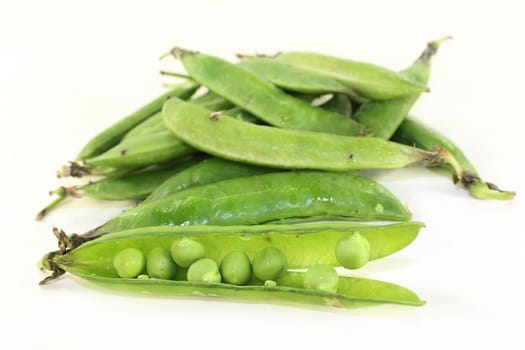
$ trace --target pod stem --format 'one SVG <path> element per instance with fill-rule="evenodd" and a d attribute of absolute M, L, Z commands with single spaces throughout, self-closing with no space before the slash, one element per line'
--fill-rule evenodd
<path fill-rule="evenodd" d="M 426 64 L 429 64 L 432 58 L 437 52 L 441 44 L 446 41 L 452 39 L 452 36 L 444 36 L 444 37 L 431 41 L 427 43 L 427 46 L 418 59 L 420 61 Z"/>
<path fill-rule="evenodd" d="M 73 186 L 67 187 L 61 186 L 48 192 L 51 195 L 57 195 L 58 197 L 56 198 L 44 208 L 37 214 L 35 219 L 38 221 L 42 220 L 49 212 L 64 200 L 69 197 L 77 198 L 81 198 L 83 196 L 83 192 L 79 186 Z"/>
<path fill-rule="evenodd" d="M 468 191 L 471 196 L 477 199 L 509 200 L 512 200 L 516 194 L 514 191 L 508 191 L 502 190 L 494 184 L 489 182 L 485 182 L 478 176 L 472 173 L 466 171 L 460 179 L 457 175 L 453 176 L 454 183 L 458 183 L 464 188 Z"/>
<path fill-rule="evenodd" d="M 91 174 L 90 170 L 81 162 L 77 161 L 71 161 L 66 165 L 65 165 L 58 169 L 57 173 L 57 177 L 61 178 L 62 177 L 82 177 Z"/>

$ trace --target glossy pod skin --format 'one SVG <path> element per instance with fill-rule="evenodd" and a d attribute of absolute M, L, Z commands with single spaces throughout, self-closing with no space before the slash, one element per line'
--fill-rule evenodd
<path fill-rule="evenodd" d="M 277 55 L 276 59 L 283 62 L 322 74 L 337 80 L 345 84 L 354 90 L 361 96 L 374 100 L 385 100 L 422 92 L 428 90 L 425 85 L 414 82 L 398 73 L 370 63 L 361 62 L 310 52 L 285 52 Z"/>
<path fill-rule="evenodd" d="M 427 126 L 413 118 L 406 118 L 393 136 L 392 140 L 408 145 L 412 145 L 426 149 L 432 149 L 436 147 L 442 147 L 452 154 L 457 161 L 461 170 L 462 174 L 458 174 L 458 170 L 446 165 L 447 170 L 454 175 L 456 181 L 469 191 L 469 194 L 475 198 L 484 199 L 510 200 L 515 196 L 515 192 L 502 190 L 492 183 L 484 182 L 479 176 L 475 167 L 459 147 L 452 141 L 437 131 Z"/>
<path fill-rule="evenodd" d="M 348 173 L 335 173 L 308 171 L 281 172 L 226 180 L 219 182 L 187 189 L 127 210 L 110 221 L 87 234 L 91 237 L 136 227 L 209 224 L 207 225 L 247 225 L 298 220 L 312 221 L 326 219 L 337 219 L 353 221 L 378 221 L 382 220 L 399 221 L 409 220 L 411 215 L 400 201 L 388 190 L 373 180 Z"/>
<path fill-rule="evenodd" d="M 291 96 L 278 89 L 274 85 L 241 67 L 216 57 L 175 48 L 172 51 L 173 55 L 179 58 L 191 77 L 219 95 L 271 125 L 282 128 L 323 132 L 345 135 L 362 135 L 366 133 L 366 128 L 351 119 L 332 112 L 323 110 Z"/>
<path fill-rule="evenodd" d="M 159 186 L 143 201 L 147 202 L 165 197 L 173 193 L 192 187 L 218 182 L 224 180 L 241 177 L 268 173 L 277 171 L 276 169 L 260 167 L 242 163 L 234 162 L 219 158 L 212 157 L 203 160 L 179 172 L 168 179 Z"/>
<path fill-rule="evenodd" d="M 364 169 L 387 169 L 404 167 L 415 164 L 438 163 L 443 161 L 436 152 L 430 152 L 375 138 L 365 137 L 352 137 L 296 130 L 289 130 L 266 126 L 255 125 L 237 120 L 224 115 L 212 114 L 207 110 L 178 99 L 173 98 L 165 103 L 162 114 L 166 125 L 180 140 L 204 152 L 226 159 L 271 167 L 293 169 L 311 169 L 337 171 Z"/>
<path fill-rule="evenodd" d="M 419 98 L 421 93 L 416 93 L 410 95 L 389 100 L 375 101 L 370 101 L 362 105 L 357 111 L 354 116 L 355 119 L 367 126 L 373 136 L 384 139 L 390 139 L 405 117 L 407 116 L 414 105 Z M 425 85 L 428 83 L 430 74 L 430 64 L 432 57 L 436 54 L 441 42 L 450 38 L 446 37 L 428 43 L 426 48 L 412 65 L 400 72 L 401 75 L 411 79 L 416 82 Z"/>
<path fill-rule="evenodd" d="M 109 177 L 80 186 L 60 187 L 49 193 L 59 196 L 37 214 L 36 220 L 40 220 L 53 209 L 57 205 L 67 198 L 74 198 L 87 197 L 104 200 L 138 200 L 143 199 L 150 195 L 158 187 L 173 176 L 196 163 L 196 160 L 188 160 L 180 164 L 167 168 L 131 173 L 113 177 Z"/>
<path fill-rule="evenodd" d="M 91 158 L 104 152 L 119 142 L 130 129 L 152 116 L 160 111 L 163 104 L 169 97 L 175 96 L 184 99 L 189 98 L 197 89 L 199 85 L 191 81 L 187 81 L 176 86 L 166 93 L 165 93 L 131 114 L 98 134 L 85 145 L 76 158 L 78 160 L 83 160 Z"/>

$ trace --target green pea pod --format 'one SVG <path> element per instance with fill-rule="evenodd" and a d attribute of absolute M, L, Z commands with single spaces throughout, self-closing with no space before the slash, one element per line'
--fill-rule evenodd
<path fill-rule="evenodd" d="M 180 158 L 197 153 L 195 149 L 176 138 L 169 130 L 165 129 L 151 134 L 145 134 L 131 138 L 121 143 L 100 155 L 89 159 L 84 162 L 90 174 L 97 174 L 96 169 L 100 167 L 127 168 L 136 168 L 165 162 Z"/>
<path fill-rule="evenodd" d="M 57 268 L 74 273 L 78 273 L 108 277 L 118 277 L 117 271 L 113 265 L 113 259 L 121 251 L 128 248 L 139 249 L 146 257 L 152 249 L 160 247 L 169 250 L 174 241 L 185 238 L 202 246 L 206 257 L 219 262 L 231 251 L 243 251 L 252 262 L 256 254 L 264 248 L 270 247 L 280 250 L 285 256 L 289 269 L 300 269 L 319 264 L 341 266 L 336 255 L 336 246 L 341 239 L 351 236 L 357 232 L 370 243 L 370 260 L 376 260 L 391 255 L 409 245 L 417 236 L 424 224 L 417 222 L 408 222 L 385 225 L 369 225 L 341 222 L 323 223 L 288 225 L 213 226 L 208 225 L 147 227 L 115 232 L 82 244 L 74 248 L 48 254 L 42 264 L 45 268 L 53 270 Z M 71 242 L 66 241 L 75 237 L 64 237 L 61 245 L 71 247 Z"/>
<path fill-rule="evenodd" d="M 104 152 L 120 141 L 129 130 L 154 114 L 159 112 L 163 104 L 167 98 L 175 96 L 184 99 L 190 97 L 197 89 L 199 85 L 192 81 L 187 81 L 176 86 L 171 90 L 152 101 L 133 113 L 98 134 L 85 145 L 77 157 L 77 160 L 85 160 L 98 155 Z"/>
<path fill-rule="evenodd" d="M 425 151 L 376 138 L 364 137 L 353 137 L 296 130 L 289 130 L 266 126 L 256 125 L 240 121 L 224 115 L 220 115 L 173 97 L 164 104 L 163 117 L 166 125 L 180 140 L 204 152 L 226 159 L 271 167 L 294 169 L 312 169 L 336 171 L 342 171 L 362 169 L 385 169 L 398 168 L 416 164 L 432 164 L 448 161 L 446 154 Z"/>
<path fill-rule="evenodd" d="M 337 80 L 345 84 L 354 90 L 361 96 L 374 100 L 385 100 L 427 91 L 429 89 L 423 84 L 417 83 L 398 73 L 376 65 L 368 63 L 355 61 L 311 52 L 285 52 L 277 55 L 276 60 L 319 73 Z"/>
<path fill-rule="evenodd" d="M 192 78 L 216 93 L 271 125 L 287 129 L 307 130 L 346 135 L 362 135 L 366 133 L 366 128 L 351 119 L 332 112 L 323 110 L 291 96 L 283 92 L 267 81 L 239 66 L 228 62 L 219 58 L 199 53 L 191 52 L 176 48 L 172 50 L 174 56 L 178 57 Z"/>
<path fill-rule="evenodd" d="M 51 194 L 59 196 L 37 214 L 36 219 L 40 220 L 59 204 L 68 198 L 74 198 L 87 197 L 104 200 L 138 200 L 146 198 L 149 195 L 158 187 L 173 176 L 196 163 L 196 160 L 188 160 L 172 167 L 136 172 L 128 173 L 118 176 L 112 176 L 80 186 L 60 187 L 49 192 Z"/>
<path fill-rule="evenodd" d="M 328 110 L 350 117 L 352 116 L 352 111 L 353 107 L 351 102 L 347 96 L 342 94 L 334 94 L 330 100 L 320 106 L 323 109 Z"/>
<path fill-rule="evenodd" d="M 420 96 L 420 92 L 403 97 L 388 100 L 367 102 L 361 106 L 354 116 L 355 119 L 367 126 L 372 134 L 376 137 L 384 139 L 390 139 L 403 120 L 408 114 Z M 416 82 L 423 84 L 428 84 L 430 73 L 430 64 L 432 57 L 436 54 L 441 42 L 450 39 L 450 37 L 445 37 L 441 39 L 429 42 L 426 48 L 415 62 L 411 66 L 400 72 L 400 74 L 409 78 Z"/>
<path fill-rule="evenodd" d="M 162 198 L 174 193 L 188 188 L 217 182 L 228 179 L 268 173 L 277 170 L 269 168 L 259 167 L 212 157 L 201 161 L 177 173 L 172 176 L 159 186 L 146 198 L 144 202 L 148 202 Z"/>
<path fill-rule="evenodd" d="M 77 273 L 73 274 L 91 283 L 91 285 L 104 290 L 131 293 L 145 294 L 155 296 L 205 296 L 215 298 L 219 297 L 228 300 L 241 300 L 295 306 L 316 305 L 340 308 L 356 308 L 388 303 L 412 306 L 420 306 L 426 304 L 414 292 L 404 287 L 394 284 L 366 278 L 348 277 L 340 277 L 339 282 L 340 286 L 337 293 L 323 292 L 298 286 L 304 278 L 302 273 L 296 272 L 287 274 L 277 281 L 276 286 L 251 285 L 240 286 L 222 283 L 194 283 L 186 281 L 161 280 L 157 279 L 134 279 L 112 278 Z M 289 287 L 286 283 L 291 279 L 295 284 Z"/>
<path fill-rule="evenodd" d="M 187 189 L 156 200 L 145 203 L 124 212 L 86 235 L 92 237 L 136 227 L 209 224 L 210 225 L 246 225 L 276 222 L 292 218 L 299 218 L 303 221 L 325 219 L 338 219 L 352 221 L 378 221 L 382 220 L 399 221 L 409 220 L 411 215 L 400 201 L 388 190 L 373 180 L 348 173 L 338 173 L 307 171 L 282 172 L 231 179 Z"/>
<path fill-rule="evenodd" d="M 480 199 L 487 199 L 510 200 L 515 196 L 515 192 L 511 191 L 504 191 L 500 189 L 495 185 L 491 183 L 482 181 L 475 167 L 457 145 L 452 141 L 437 131 L 412 118 L 408 118 L 404 120 L 399 128 L 393 136 L 393 140 L 408 145 L 412 145 L 426 149 L 433 149 L 437 147 L 443 148 L 452 154 L 457 161 L 460 171 L 457 170 L 458 167 L 454 168 L 446 165 L 446 169 L 454 175 L 456 181 L 466 188 L 473 197 Z"/>
<path fill-rule="evenodd" d="M 241 56 L 241 58 L 248 58 L 239 62 L 239 65 L 260 77 L 283 89 L 295 92 L 310 94 L 323 94 L 336 92 L 359 99 L 355 92 L 347 86 L 340 82 L 328 76 L 309 70 L 267 57 L 253 57 Z"/>

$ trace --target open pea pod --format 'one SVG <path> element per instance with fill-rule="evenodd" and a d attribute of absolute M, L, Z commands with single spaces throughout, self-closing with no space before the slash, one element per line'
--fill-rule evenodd
<path fill-rule="evenodd" d="M 299 269 L 321 264 L 339 266 L 335 251 L 338 241 L 357 232 L 370 243 L 370 261 L 393 254 L 410 244 L 417 236 L 424 224 L 417 222 L 409 222 L 385 225 L 371 225 L 331 222 L 325 223 L 290 225 L 234 226 L 213 226 L 205 225 L 182 227 L 150 227 L 112 233 L 74 248 L 48 254 L 41 265 L 55 273 L 43 281 L 44 283 L 66 272 L 70 273 L 111 289 L 144 292 L 165 295 L 214 295 L 252 299 L 289 301 L 346 307 L 358 306 L 372 303 L 385 302 L 419 305 L 423 303 L 414 293 L 404 288 L 383 282 L 341 276 L 336 293 L 304 288 L 304 278 L 302 273 L 288 272 L 276 279 L 275 286 L 262 286 L 262 281 L 252 280 L 249 285 L 235 286 L 223 283 L 198 283 L 178 280 L 142 279 L 120 278 L 113 262 L 118 253 L 128 248 L 139 250 L 146 256 L 155 248 L 169 249 L 175 241 L 185 238 L 198 242 L 204 249 L 206 257 L 220 263 L 229 252 L 242 251 L 253 261 L 257 252 L 267 247 L 279 249 L 285 255 L 289 269 Z M 62 242 L 65 247 L 68 242 Z"/>

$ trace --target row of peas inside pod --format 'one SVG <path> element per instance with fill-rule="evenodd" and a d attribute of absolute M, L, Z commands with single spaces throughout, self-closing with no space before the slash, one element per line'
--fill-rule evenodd
<path fill-rule="evenodd" d="M 333 267 L 358 268 L 368 261 L 385 257 L 405 247 L 415 239 L 423 224 L 409 220 L 413 217 L 401 200 L 376 181 L 360 174 L 360 170 L 372 169 L 385 171 L 408 166 L 438 167 L 475 198 L 509 200 L 515 195 L 481 179 L 477 170 L 457 145 L 441 133 L 408 115 L 421 94 L 428 91 L 431 60 L 446 37 L 429 42 L 421 54 L 404 70 L 396 71 L 374 64 L 311 52 L 284 52 L 274 56 L 240 55 L 240 62 L 230 62 L 212 55 L 176 48 L 168 53 L 180 61 L 186 72 L 169 74 L 184 77 L 184 81 L 95 136 L 83 148 L 75 159 L 59 169 L 58 175 L 82 178 L 93 175 L 103 178 L 50 191 L 58 197 L 37 215 L 41 219 L 68 198 L 86 196 L 103 200 L 135 200 L 139 204 L 85 233 L 67 235 L 58 229 L 54 231 L 59 241 L 59 250 L 46 254 L 40 265 L 53 273 L 42 281 L 46 283 L 67 272 L 108 288 L 165 294 L 205 294 L 350 307 L 383 302 L 421 305 L 423 301 L 408 289 L 384 282 L 334 274 Z M 387 222 L 374 225 L 351 222 Z"/>

